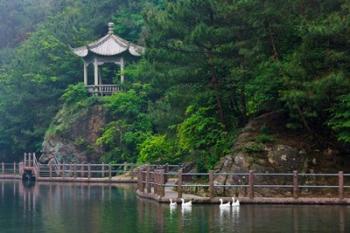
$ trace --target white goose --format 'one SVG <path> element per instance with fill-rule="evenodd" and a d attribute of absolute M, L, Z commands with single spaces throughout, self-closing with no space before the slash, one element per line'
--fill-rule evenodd
<path fill-rule="evenodd" d="M 192 207 L 192 201 L 184 202 L 186 201 L 182 198 L 181 197 L 182 204 L 182 208 L 191 207 Z"/>
<path fill-rule="evenodd" d="M 223 204 L 223 199 L 220 198 L 219 201 L 220 199 L 220 203 L 219 207 L 221 208 L 225 208 L 230 207 L 231 203 L 230 202 L 224 203 Z"/>
<path fill-rule="evenodd" d="M 170 201 L 169 206 L 172 207 L 176 207 L 177 206 L 177 202 L 173 202 L 173 201 L 171 198 Z"/>
<path fill-rule="evenodd" d="M 234 198 L 233 196 L 232 199 L 233 200 L 232 203 L 232 207 L 236 207 L 240 206 L 240 204 L 239 200 Z"/>

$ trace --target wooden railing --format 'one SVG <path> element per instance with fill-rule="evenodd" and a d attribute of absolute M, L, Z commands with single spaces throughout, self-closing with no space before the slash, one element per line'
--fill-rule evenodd
<path fill-rule="evenodd" d="M 110 95 L 116 92 L 117 92 L 121 91 L 120 86 L 116 85 L 89 85 L 88 84 L 87 89 L 90 94 L 97 95 Z"/>
<path fill-rule="evenodd" d="M 2 162 L 1 165 L 0 175 L 19 175 L 19 171 L 20 167 L 19 163 L 13 162 L 15 163 L 6 163 Z"/>
<path fill-rule="evenodd" d="M 150 167 L 143 167 L 138 169 L 138 191 L 144 193 L 152 193 L 160 197 L 164 197 L 165 193 L 165 188 L 170 187 L 177 191 L 177 197 L 181 198 L 185 189 L 192 188 L 200 188 L 205 189 L 209 198 L 216 196 L 216 191 L 219 189 L 232 189 L 243 188 L 249 199 L 254 199 L 255 194 L 260 189 L 278 189 L 288 191 L 294 199 L 300 198 L 301 189 L 315 190 L 328 189 L 336 193 L 337 198 L 341 200 L 346 194 L 350 194 L 349 192 L 344 192 L 345 190 L 350 191 L 350 178 L 345 184 L 345 178 L 349 178 L 350 174 L 345 174 L 341 171 L 337 173 L 324 173 L 320 174 L 310 173 L 299 173 L 295 171 L 291 173 L 254 173 L 252 170 L 247 173 L 215 173 L 211 171 L 208 173 L 183 173 L 182 168 L 177 172 L 168 172 L 164 169 L 153 169 Z M 214 182 L 217 176 L 235 177 L 235 179 L 241 181 L 234 184 L 219 184 Z M 279 183 L 272 182 L 279 178 L 283 178 L 283 182 Z M 173 178 L 173 182 L 167 182 L 171 176 Z M 322 178 L 321 181 L 317 181 L 316 178 Z M 269 177 L 274 179 L 263 179 Z M 329 182 L 324 181 L 329 178 Z M 260 179 L 260 183 L 255 181 Z M 286 185 L 286 180 L 288 181 Z"/>
<path fill-rule="evenodd" d="M 113 176 L 122 175 L 128 173 L 132 181 L 134 178 L 134 174 L 133 172 L 136 166 L 137 165 L 129 163 L 115 164 L 75 164 L 62 164 L 55 158 L 51 159 L 50 164 L 41 164 L 37 161 L 35 153 L 24 153 L 23 170 L 30 170 L 34 172 L 35 177 L 40 179 L 47 180 L 53 179 L 58 180 L 69 180 L 72 178 L 84 178 L 88 179 L 99 178 L 107 178 L 112 179 Z"/>
<path fill-rule="evenodd" d="M 134 164 L 122 163 L 124 164 L 40 164 L 40 177 L 55 178 L 107 178 L 112 179 L 113 176 L 121 175 L 129 172 L 132 180 L 134 175 L 133 171 L 136 165 Z"/>

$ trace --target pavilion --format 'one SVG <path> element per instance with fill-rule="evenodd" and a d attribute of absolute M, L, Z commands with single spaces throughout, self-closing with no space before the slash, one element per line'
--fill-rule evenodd
<path fill-rule="evenodd" d="M 76 48 L 72 48 L 72 52 L 83 59 L 84 63 L 84 83 L 88 90 L 90 94 L 105 95 L 109 95 L 120 90 L 119 86 L 115 84 L 103 84 L 102 81 L 101 75 L 99 71 L 99 67 L 105 63 L 113 63 L 120 66 L 120 83 L 123 84 L 124 80 L 124 69 L 126 62 L 134 59 L 141 56 L 144 52 L 144 48 L 128 41 L 118 36 L 113 33 L 113 23 L 108 23 L 108 34 L 101 38 L 96 41 L 84 46 Z M 91 63 L 94 68 L 94 80 L 93 85 L 89 85 L 88 74 L 88 67 Z"/>

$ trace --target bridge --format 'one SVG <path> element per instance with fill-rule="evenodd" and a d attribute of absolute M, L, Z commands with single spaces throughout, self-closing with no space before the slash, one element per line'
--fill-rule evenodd
<path fill-rule="evenodd" d="M 55 159 L 48 164 L 41 164 L 37 159 L 35 153 L 25 153 L 23 161 L 16 163 L 1 163 L 0 178 L 13 179 L 21 179 L 41 181 L 75 182 L 85 182 L 128 183 L 137 183 L 136 178 L 134 175 L 135 164 L 128 163 L 116 164 L 70 164 L 60 163 Z"/>

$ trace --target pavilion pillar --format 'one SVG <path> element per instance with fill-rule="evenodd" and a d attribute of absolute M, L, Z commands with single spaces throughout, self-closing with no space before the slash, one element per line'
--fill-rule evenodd
<path fill-rule="evenodd" d="M 99 82 L 98 67 L 97 59 L 95 59 L 94 62 L 94 85 L 97 86 Z"/>
<path fill-rule="evenodd" d="M 121 80 L 120 79 L 121 83 L 122 85 L 124 82 L 124 68 L 125 64 L 124 63 L 124 59 L 125 58 L 121 57 L 120 62 L 120 66 Z"/>
<path fill-rule="evenodd" d="M 86 87 L 88 84 L 88 79 L 87 66 L 88 66 L 86 62 L 84 62 L 84 83 Z"/>

